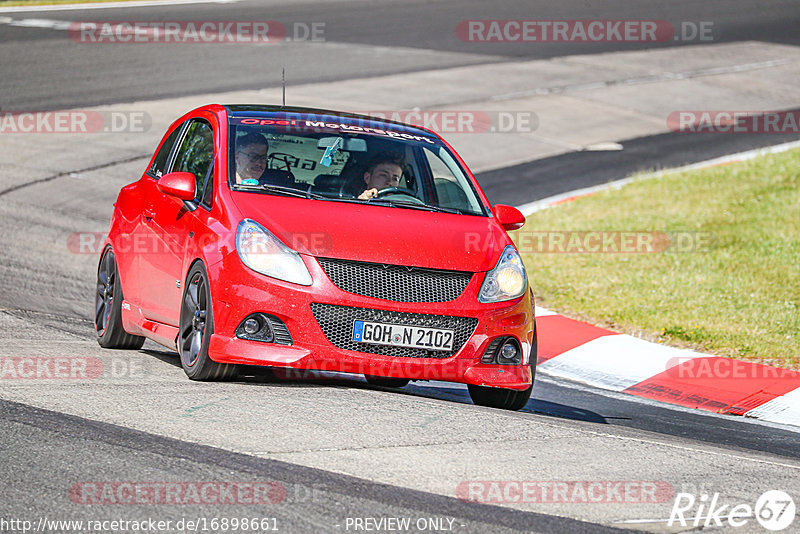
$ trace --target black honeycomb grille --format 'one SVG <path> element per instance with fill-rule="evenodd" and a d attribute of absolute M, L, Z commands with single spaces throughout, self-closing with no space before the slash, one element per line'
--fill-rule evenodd
<path fill-rule="evenodd" d="M 454 300 L 461 295 L 469 282 L 472 274 L 467 272 L 428 269 L 324 258 L 318 258 L 320 265 L 334 284 L 342 290 L 359 295 L 398 302 L 446 302 Z"/>
<path fill-rule="evenodd" d="M 395 357 L 434 358 L 440 359 L 452 357 L 461 349 L 477 327 L 478 320 L 473 318 L 411 313 L 405 313 L 374 309 L 350 307 L 316 303 L 311 303 L 311 309 L 325 335 L 332 344 L 343 349 Z M 416 326 L 454 330 L 453 351 L 437 351 L 415 348 L 371 344 L 352 341 L 353 328 L 355 319 L 380 323 Z"/>

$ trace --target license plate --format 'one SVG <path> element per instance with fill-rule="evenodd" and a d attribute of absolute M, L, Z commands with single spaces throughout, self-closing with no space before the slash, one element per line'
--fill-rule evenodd
<path fill-rule="evenodd" d="M 453 345 L 454 331 L 450 330 L 402 325 L 396 325 L 355 320 L 352 337 L 352 341 L 357 342 L 432 350 L 445 351 L 452 351 Z"/>

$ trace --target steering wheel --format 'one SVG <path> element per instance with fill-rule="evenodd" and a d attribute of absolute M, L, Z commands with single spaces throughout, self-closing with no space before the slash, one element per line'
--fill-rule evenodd
<path fill-rule="evenodd" d="M 377 193 L 376 198 L 383 198 L 392 195 L 402 195 L 410 197 L 415 203 L 424 204 L 422 200 L 415 196 L 413 192 L 409 189 L 401 187 L 390 187 L 381 190 Z"/>

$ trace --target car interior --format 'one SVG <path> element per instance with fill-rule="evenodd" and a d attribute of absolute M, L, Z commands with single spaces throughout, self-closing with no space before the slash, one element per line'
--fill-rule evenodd
<path fill-rule="evenodd" d="M 364 188 L 363 176 L 366 171 L 368 163 L 374 155 L 386 151 L 389 147 L 394 148 L 393 144 L 370 140 L 370 148 L 368 152 L 353 151 L 348 153 L 347 162 L 340 174 L 324 173 L 317 174 L 310 183 L 300 180 L 287 168 L 290 164 L 279 154 L 270 154 L 267 168 L 259 179 L 259 185 L 268 184 L 307 190 L 313 193 L 329 196 L 356 197 L 363 192 Z M 413 188 L 415 181 L 410 170 L 413 165 L 407 165 L 400 182 L 400 187 Z"/>
<path fill-rule="evenodd" d="M 381 153 L 396 153 L 400 151 L 405 158 L 406 164 L 398 187 L 404 191 L 387 192 L 389 197 L 396 194 L 404 197 L 404 202 L 411 201 L 473 213 L 482 211 L 464 190 L 464 186 L 434 150 L 390 139 L 368 136 L 330 134 L 310 137 L 268 132 L 261 132 L 269 139 L 269 150 L 266 168 L 257 182 L 259 186 L 270 185 L 291 188 L 322 196 L 344 198 L 357 198 L 365 189 L 364 174 L 372 158 Z M 432 174 L 430 182 L 423 177 Z"/>

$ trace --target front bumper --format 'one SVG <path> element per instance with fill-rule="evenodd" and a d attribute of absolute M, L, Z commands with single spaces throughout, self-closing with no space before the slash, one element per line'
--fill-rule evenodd
<path fill-rule="evenodd" d="M 479 304 L 476 297 L 484 275 L 473 276 L 463 293 L 453 301 L 441 303 L 407 303 L 390 301 L 347 293 L 333 284 L 313 257 L 303 257 L 313 279 L 312 286 L 301 286 L 266 277 L 244 267 L 235 253 L 229 255 L 210 272 L 215 334 L 210 338 L 209 355 L 212 360 L 222 363 L 258 365 L 363 374 L 419 380 L 441 380 L 522 390 L 527 389 L 533 382 L 533 367 L 530 363 L 534 325 L 533 304 L 529 293 L 513 301 L 490 304 Z M 391 356 L 344 349 L 336 346 L 328 339 L 312 311 L 312 303 L 403 313 L 476 318 L 477 325 L 464 344 L 452 356 L 441 358 Z M 285 323 L 293 339 L 291 346 L 240 339 L 235 334 L 236 327 L 252 312 L 263 312 L 276 316 Z M 498 336 L 513 336 L 518 340 L 523 351 L 523 362 L 519 365 L 482 364 L 480 360 L 491 341 Z"/>

